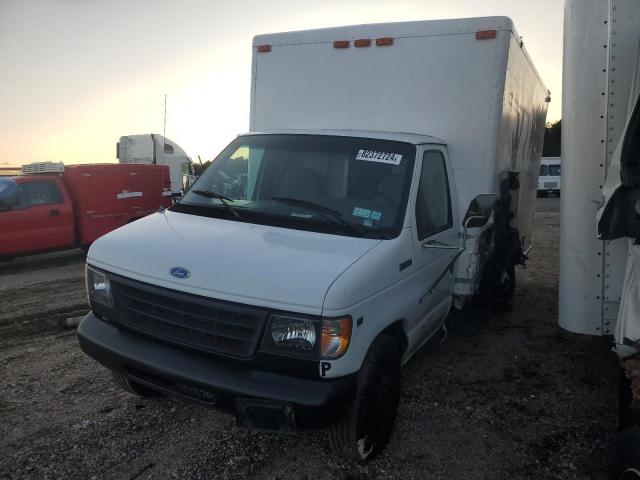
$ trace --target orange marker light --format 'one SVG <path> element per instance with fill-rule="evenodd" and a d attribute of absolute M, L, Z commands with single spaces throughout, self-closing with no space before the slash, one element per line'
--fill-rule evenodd
<path fill-rule="evenodd" d="M 257 52 L 262 53 L 266 53 L 271 51 L 271 45 L 267 44 L 262 44 L 264 45 L 258 45 L 257 48 Z"/>
<path fill-rule="evenodd" d="M 495 30 L 482 30 L 484 31 L 480 31 L 476 32 L 475 37 L 476 35 L 476 40 L 495 39 L 497 36 L 497 31 Z"/>
<path fill-rule="evenodd" d="M 350 44 L 351 43 L 347 40 L 338 40 L 333 42 L 333 47 L 338 49 L 349 48 Z"/>
<path fill-rule="evenodd" d="M 324 318 L 322 322 L 321 347 L 321 357 L 326 358 L 337 358 L 344 354 L 348 347 L 350 342 L 352 329 L 352 318 L 349 316 L 331 319 Z"/>
<path fill-rule="evenodd" d="M 371 45 L 371 39 L 358 39 L 354 41 L 354 46 L 359 48 L 362 47 L 370 47 Z"/>
<path fill-rule="evenodd" d="M 389 46 L 393 45 L 394 41 L 394 37 L 382 37 L 376 39 L 376 46 Z"/>

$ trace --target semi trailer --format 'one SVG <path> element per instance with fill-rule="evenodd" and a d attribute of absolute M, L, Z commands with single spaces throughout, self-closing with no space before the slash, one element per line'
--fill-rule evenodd
<path fill-rule="evenodd" d="M 621 362 L 619 399 L 620 435 L 613 466 L 613 479 L 640 478 L 640 428 L 638 424 L 640 397 L 640 157 L 640 2 L 632 0 L 566 0 L 565 9 L 563 72 L 561 214 L 559 313 L 560 326 L 570 331 L 609 338 Z"/>

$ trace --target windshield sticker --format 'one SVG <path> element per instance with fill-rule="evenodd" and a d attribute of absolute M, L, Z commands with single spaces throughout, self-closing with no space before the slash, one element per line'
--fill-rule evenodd
<path fill-rule="evenodd" d="M 313 217 L 313 214 L 308 214 L 293 212 L 290 216 L 302 218 L 308 219 Z"/>
<path fill-rule="evenodd" d="M 373 210 L 370 217 L 372 221 L 380 221 L 382 214 L 382 212 Z"/>
<path fill-rule="evenodd" d="M 355 207 L 352 213 L 353 216 L 369 219 L 371 216 L 372 211 L 371 210 L 358 207 Z"/>
<path fill-rule="evenodd" d="M 383 152 L 371 150 L 360 149 L 356 157 L 356 160 L 361 160 L 381 163 L 395 165 L 399 165 L 402 159 L 403 155 L 399 154 Z"/>
<path fill-rule="evenodd" d="M 372 222 L 370 218 L 365 218 L 362 223 L 364 227 L 365 226 L 372 226 Z"/>

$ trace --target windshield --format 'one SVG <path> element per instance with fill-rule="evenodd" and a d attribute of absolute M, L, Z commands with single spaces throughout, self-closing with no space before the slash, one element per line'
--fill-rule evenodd
<path fill-rule="evenodd" d="M 561 165 L 559 164 L 544 164 L 540 166 L 540 171 L 539 176 L 560 176 L 561 172 Z"/>
<path fill-rule="evenodd" d="M 345 235 L 389 238 L 398 234 L 402 225 L 414 162 L 415 147 L 409 143 L 362 138 L 309 135 L 250 135 L 237 138 L 213 162 L 172 210 L 179 212 L 273 225 Z"/>
<path fill-rule="evenodd" d="M 10 178 L 0 178 L 0 209 L 5 210 L 14 206 L 18 204 L 18 195 L 22 190 L 18 184 L 14 180 Z"/>
<path fill-rule="evenodd" d="M 560 176 L 561 170 L 561 166 L 558 164 L 554 165 L 548 165 L 548 175 L 551 176 Z"/>

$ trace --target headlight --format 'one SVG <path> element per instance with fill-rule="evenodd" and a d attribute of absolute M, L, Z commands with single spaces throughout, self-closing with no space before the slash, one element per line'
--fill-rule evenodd
<path fill-rule="evenodd" d="M 339 357 L 345 353 L 350 343 L 352 321 L 350 316 L 337 318 L 318 318 L 297 316 L 282 314 L 273 314 L 270 319 L 270 329 L 265 344 L 268 350 L 287 352 L 305 357 L 333 359 Z"/>
<path fill-rule="evenodd" d="M 92 300 L 106 306 L 111 307 L 112 305 L 112 300 L 111 287 L 108 278 L 105 273 L 95 269 L 87 265 L 86 268 L 86 274 L 85 278 L 88 297 Z"/>
<path fill-rule="evenodd" d="M 279 315 L 273 315 L 271 318 L 271 335 L 274 345 L 295 350 L 306 351 L 312 351 L 316 343 L 317 332 L 316 321 L 309 319 Z"/>

